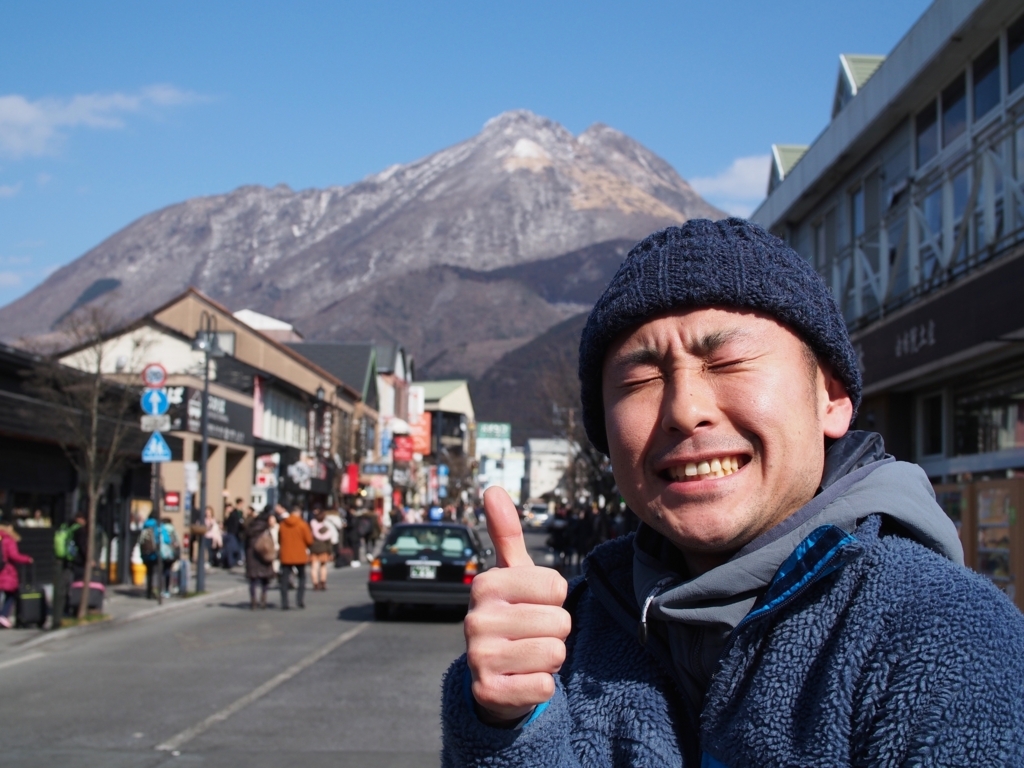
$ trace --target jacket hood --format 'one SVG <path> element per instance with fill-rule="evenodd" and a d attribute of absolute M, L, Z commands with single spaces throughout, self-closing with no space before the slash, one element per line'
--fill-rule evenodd
<path fill-rule="evenodd" d="M 961 565 L 963 552 L 955 526 L 936 502 L 931 485 L 921 467 L 886 456 L 880 435 L 855 430 L 834 443 L 827 453 L 820 492 L 801 509 L 741 549 L 727 562 L 692 579 L 667 564 L 680 562 L 673 546 L 662 536 L 643 524 L 634 540 L 633 583 L 637 604 L 641 607 L 641 618 L 665 621 L 674 658 L 705 689 L 729 634 L 749 612 L 771 582 L 781 565 L 807 536 L 818 527 L 833 525 L 850 534 L 869 516 L 880 514 L 885 532 L 909 538 Z M 691 650 L 695 643 L 701 652 L 694 654 Z"/>

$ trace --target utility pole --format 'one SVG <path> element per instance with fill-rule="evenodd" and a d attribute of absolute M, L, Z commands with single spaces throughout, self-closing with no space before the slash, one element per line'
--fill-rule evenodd
<path fill-rule="evenodd" d="M 161 507 L 161 485 L 160 481 L 161 463 L 151 464 L 152 516 L 155 522 L 154 534 L 156 549 L 156 561 L 151 583 L 155 582 L 158 604 L 162 605 L 163 599 L 163 576 L 162 541 L 163 531 L 160 511 Z"/>
<path fill-rule="evenodd" d="M 200 317 L 200 327 L 191 349 L 204 352 L 204 385 L 201 415 L 201 453 L 199 467 L 201 473 L 200 496 L 200 504 L 192 510 L 191 535 L 195 536 L 199 527 L 205 523 L 205 512 L 207 505 L 207 464 L 209 456 L 209 425 L 208 421 L 209 407 L 210 358 L 224 356 L 218 345 L 216 334 L 216 318 L 204 310 Z M 206 541 L 205 535 L 200 535 L 197 551 L 196 592 L 205 592 L 205 575 Z"/>
<path fill-rule="evenodd" d="M 570 495 L 570 508 L 574 507 L 576 499 L 576 487 L 575 464 L 573 454 L 574 414 L 574 407 L 568 407 L 567 441 L 569 485 Z"/>

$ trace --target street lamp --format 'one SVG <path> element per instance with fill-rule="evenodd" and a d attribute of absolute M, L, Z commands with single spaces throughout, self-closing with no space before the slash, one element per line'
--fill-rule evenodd
<path fill-rule="evenodd" d="M 217 319 L 210 313 L 203 311 L 200 317 L 200 328 L 192 344 L 192 350 L 204 352 L 204 385 L 201 416 L 201 451 L 200 466 L 201 478 L 199 507 L 192 510 L 192 530 L 204 520 L 207 503 L 207 465 L 209 453 L 208 431 L 208 413 L 210 362 L 211 357 L 223 357 L 225 353 L 220 348 L 217 342 Z M 206 538 L 204 534 L 199 540 L 196 580 L 196 592 L 205 592 L 205 559 Z"/>

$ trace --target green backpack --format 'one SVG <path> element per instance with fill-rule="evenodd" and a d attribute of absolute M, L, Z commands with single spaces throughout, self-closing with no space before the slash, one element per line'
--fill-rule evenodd
<path fill-rule="evenodd" d="M 74 535 L 81 525 L 76 523 L 71 524 L 65 523 L 59 527 L 54 536 L 54 552 L 58 560 L 71 561 L 76 558 L 78 551 L 74 539 Z"/>

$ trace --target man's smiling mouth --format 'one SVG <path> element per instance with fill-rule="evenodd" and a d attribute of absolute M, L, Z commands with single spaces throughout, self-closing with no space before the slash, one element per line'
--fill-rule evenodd
<path fill-rule="evenodd" d="M 689 482 L 724 477 L 734 473 L 747 463 L 748 457 L 741 455 L 730 455 L 717 457 L 670 467 L 659 473 L 662 478 L 674 482 Z"/>

